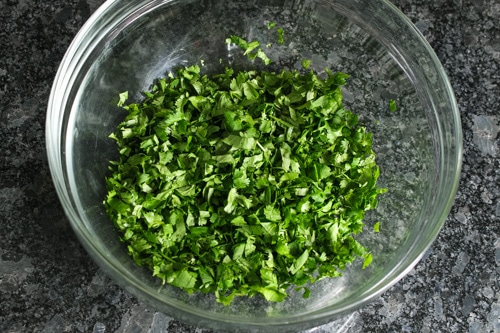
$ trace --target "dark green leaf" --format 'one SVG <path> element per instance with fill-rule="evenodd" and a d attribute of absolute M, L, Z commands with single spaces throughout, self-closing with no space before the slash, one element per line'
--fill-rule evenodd
<path fill-rule="evenodd" d="M 260 294 L 268 301 L 283 301 L 287 295 L 286 290 L 293 285 L 307 298 L 312 291 L 303 285 L 322 278 L 335 277 L 359 256 L 364 260 L 363 268 L 370 264 L 373 256 L 353 236 L 362 231 L 365 212 L 378 206 L 377 196 L 387 191 L 375 185 L 380 174 L 372 147 L 372 136 L 358 122 L 358 116 L 343 108 L 341 89 L 349 75 L 326 70 L 326 79 L 313 72 L 283 70 L 279 72 L 234 70 L 230 68 L 213 76 L 204 75 L 198 65 L 182 68 L 157 81 L 141 103 L 125 105 L 129 94 L 119 94 L 119 105 L 129 113 L 110 136 L 118 145 L 119 159 L 110 163 L 110 175 L 105 179 L 108 193 L 104 203 L 108 215 L 118 229 L 134 262 L 151 268 L 152 274 L 164 282 L 191 292 L 214 293 L 218 302 L 227 305 L 236 297 Z M 262 50 L 258 41 L 249 42 L 237 36 L 232 36 L 226 41 L 243 49 L 242 53 L 252 60 L 258 58 L 267 63 L 272 62 Z M 283 42 L 283 30 L 277 28 L 279 43 Z M 310 61 L 302 60 L 303 69 L 309 69 Z M 372 227 L 378 232 L 379 222 Z"/>

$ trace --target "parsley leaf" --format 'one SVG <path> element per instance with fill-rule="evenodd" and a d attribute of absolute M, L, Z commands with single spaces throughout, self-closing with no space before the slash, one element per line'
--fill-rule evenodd
<path fill-rule="evenodd" d="M 392 99 L 389 102 L 389 107 L 391 112 L 393 112 L 397 111 L 396 101 Z"/>
<path fill-rule="evenodd" d="M 307 69 L 305 70 L 309 69 L 309 68 L 311 64 L 311 60 L 307 60 L 305 59 L 301 61 L 301 63 L 304 69 Z"/>
<path fill-rule="evenodd" d="M 260 295 L 268 301 L 279 302 L 287 298 L 287 287 L 295 285 L 307 298 L 312 291 L 304 285 L 324 278 L 340 276 L 347 265 L 361 257 L 363 269 L 371 263 L 372 255 L 353 237 L 362 231 L 365 212 L 377 206 L 377 196 L 387 190 L 375 185 L 380 174 L 372 147 L 372 135 L 359 123 L 356 115 L 343 107 L 341 89 L 349 75 L 326 70 L 326 77 L 322 78 L 312 71 L 302 74 L 297 71 L 235 71 L 229 67 L 222 73 L 209 76 L 202 73 L 198 65 L 180 68 L 157 82 L 140 103 L 125 104 L 129 93 L 120 93 L 118 105 L 129 113 L 110 136 L 117 144 L 119 159 L 109 163 L 110 174 L 106 179 L 108 193 L 104 201 L 106 212 L 120 233 L 129 253 L 138 265 L 147 267 L 164 282 L 189 292 L 213 293 L 219 302 L 228 306 L 235 297 Z M 249 42 L 237 36 L 231 36 L 226 42 L 242 48 L 249 59 L 259 58 L 266 63 L 272 62 L 262 50 L 258 41 Z M 279 44 L 283 42 L 283 29 L 278 29 Z M 308 69 L 311 61 L 303 60 L 303 68 Z M 373 229 L 378 232 L 379 222 Z"/>
<path fill-rule="evenodd" d="M 281 28 L 279 28 L 277 29 L 278 33 L 278 44 L 283 44 L 284 42 L 284 30 Z"/>

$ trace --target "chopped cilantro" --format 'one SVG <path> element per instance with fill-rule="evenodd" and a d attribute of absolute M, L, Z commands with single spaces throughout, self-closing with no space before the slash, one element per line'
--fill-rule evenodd
<path fill-rule="evenodd" d="M 372 148 L 372 135 L 359 123 L 356 115 L 343 107 L 341 89 L 349 75 L 327 71 L 326 78 L 321 78 L 312 71 L 302 75 L 297 71 L 268 72 L 244 71 L 236 72 L 230 68 L 215 76 L 202 75 L 198 65 L 178 69 L 166 78 L 158 80 L 143 102 L 125 105 L 128 93 L 120 93 L 118 105 L 129 113 L 110 137 L 116 140 L 120 154 L 119 160 L 110 162 L 110 176 L 106 178 L 108 192 L 104 202 L 107 213 L 121 234 L 130 254 L 138 265 L 146 266 L 165 283 L 193 292 L 214 293 L 218 301 L 227 305 L 237 296 L 252 296 L 259 294 L 269 301 L 284 301 L 289 287 L 294 286 L 307 298 L 312 291 L 304 285 L 324 278 L 340 276 L 343 269 L 357 258 L 363 258 L 363 269 L 371 263 L 372 255 L 353 237 L 362 231 L 365 212 L 377 207 L 377 195 L 386 191 L 376 186 L 379 171 Z M 269 60 L 259 47 L 260 42 L 250 42 L 232 35 L 226 42 L 240 46 L 251 59 L 258 57 L 265 61 Z M 308 69 L 310 62 L 303 61 L 303 67 Z"/>
<path fill-rule="evenodd" d="M 376 233 L 380 232 L 380 222 L 376 222 L 373 227 L 374 232 Z"/>

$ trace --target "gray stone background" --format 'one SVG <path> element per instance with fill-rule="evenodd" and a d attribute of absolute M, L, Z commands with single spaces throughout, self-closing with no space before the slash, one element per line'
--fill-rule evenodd
<path fill-rule="evenodd" d="M 59 62 L 72 39 L 85 21 L 103 0 L 0 0 L 0 332 L 183 332 L 210 333 L 208 330 L 185 325 L 146 306 L 109 280 L 90 259 L 75 237 L 61 208 L 50 177 L 46 156 L 44 131 L 46 107 L 50 90 Z M 464 136 L 464 163 L 460 186 L 454 206 L 439 237 L 424 258 L 406 277 L 373 303 L 354 313 L 345 332 L 500 332 L 499 272 L 500 254 L 499 224 L 500 218 L 499 186 L 500 42 L 500 2 L 496 0 L 393 0 L 394 4 L 410 17 L 431 44 L 445 68 L 455 91 L 461 113 Z M 313 332 L 332 332 L 339 328 L 337 322 L 308 331 Z"/>

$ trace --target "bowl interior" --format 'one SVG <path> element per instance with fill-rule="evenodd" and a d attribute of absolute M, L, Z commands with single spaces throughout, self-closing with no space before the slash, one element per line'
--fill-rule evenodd
<path fill-rule="evenodd" d="M 96 261 L 125 288 L 169 314 L 195 323 L 219 328 L 241 326 L 272 329 L 277 325 L 293 325 L 294 329 L 313 326 L 358 307 L 384 291 L 412 268 L 436 236 L 450 207 L 455 192 L 460 163 L 461 138 L 457 111 L 451 90 L 441 67 L 429 47 L 404 17 L 385 1 L 286 1 L 282 0 L 226 1 L 186 1 L 108 1 L 89 21 L 70 48 L 55 82 L 47 126 L 49 158 L 57 188 L 75 231 Z M 130 100 L 139 102 L 142 98 L 141 92 L 149 89 L 153 81 L 180 66 L 203 62 L 202 71 L 207 74 L 221 72 L 226 65 L 244 69 L 264 67 L 258 62 L 249 62 L 239 51 L 225 44 L 225 39 L 232 34 L 251 40 L 275 43 L 266 52 L 274 62 L 267 70 L 300 69 L 302 59 L 312 59 L 311 69 L 321 73 L 327 68 L 352 75 L 344 90 L 345 106 L 359 115 L 362 123 L 373 133 L 374 148 L 381 171 L 379 185 L 390 190 L 379 198 L 379 208 L 367 215 L 365 232 L 357 238 L 373 252 L 373 264 L 362 271 L 360 261 L 348 267 L 341 278 L 324 280 L 312 285 L 311 298 L 303 299 L 300 293 L 295 293 L 283 303 L 269 303 L 258 297 L 236 299 L 228 308 L 218 304 L 212 295 L 188 295 L 174 287 L 164 286 L 147 269 L 136 267 L 104 211 L 105 183 L 109 161 L 118 157 L 115 142 L 107 137 L 124 117 L 124 112 L 115 106 L 119 92 L 129 91 Z M 275 34 L 266 27 L 271 20 L 285 30 L 285 43 L 277 46 Z M 397 101 L 397 111 L 391 112 L 388 105 L 391 98 Z M 380 233 L 373 232 L 373 224 L 379 220 Z"/>

